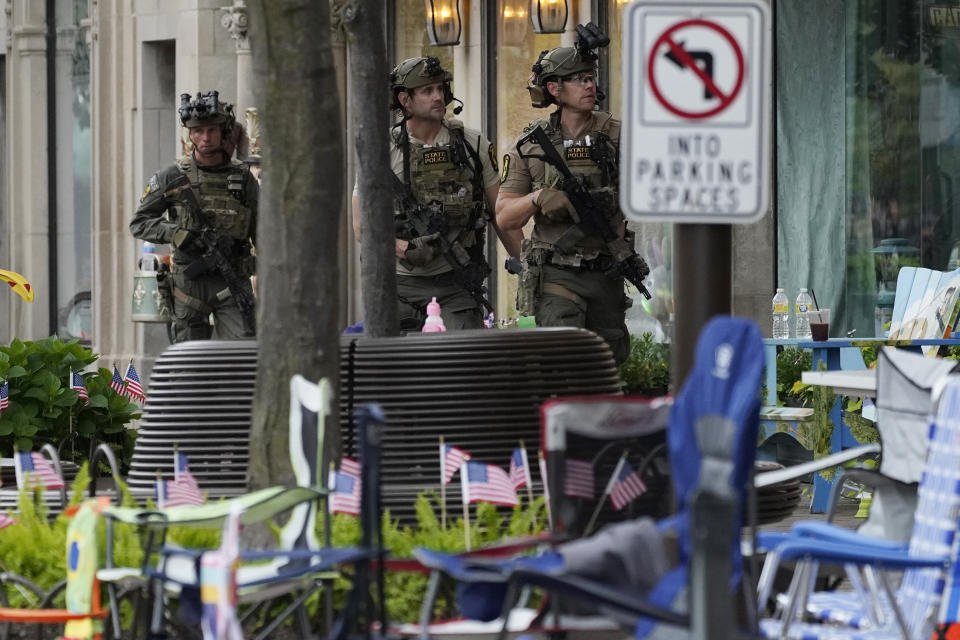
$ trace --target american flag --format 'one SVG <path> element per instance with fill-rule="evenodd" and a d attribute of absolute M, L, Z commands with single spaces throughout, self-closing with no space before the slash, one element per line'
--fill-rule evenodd
<path fill-rule="evenodd" d="M 175 451 L 174 456 L 175 464 L 174 468 L 175 472 L 174 480 L 166 481 L 162 498 L 162 507 L 185 506 L 196 506 L 204 504 L 206 499 L 199 487 L 197 481 L 189 470 L 188 463 L 188 455 Z M 158 494 L 158 505 L 161 501 Z"/>
<path fill-rule="evenodd" d="M 127 397 L 127 392 L 123 380 L 114 364 L 112 379 L 109 385 L 116 393 L 123 397 Z"/>
<path fill-rule="evenodd" d="M 70 388 L 77 391 L 79 399 L 84 400 L 84 405 L 89 406 L 89 398 L 88 393 L 84 386 L 83 379 L 79 373 L 73 372 L 71 376 Z"/>
<path fill-rule="evenodd" d="M 0 388 L 0 411 L 7 409 L 9 405 L 9 383 L 5 382 Z"/>
<path fill-rule="evenodd" d="M 466 461 L 471 459 L 471 455 L 460 449 L 449 445 L 440 444 L 440 465 L 442 472 L 442 484 L 445 485 L 449 484 L 453 476 L 462 465 Z"/>
<path fill-rule="evenodd" d="M 350 458 L 342 458 L 340 470 L 331 472 L 330 481 L 330 488 L 331 492 L 329 497 L 330 511 L 334 513 L 343 513 L 356 516 L 360 514 L 361 493 L 360 464 Z"/>
<path fill-rule="evenodd" d="M 622 457 L 609 482 L 607 488 L 614 509 L 618 511 L 622 509 L 634 499 L 647 491 L 647 487 L 638 473 L 634 470 L 625 457 Z"/>
<path fill-rule="evenodd" d="M 20 488 L 33 489 L 56 489 L 65 487 L 64 480 L 57 473 L 50 462 L 40 452 L 15 452 L 15 470 Z"/>
<path fill-rule="evenodd" d="M 513 450 L 510 462 L 509 471 L 509 478 L 515 490 L 521 487 L 530 485 L 530 477 L 527 456 L 525 449 L 519 447 Z"/>
<path fill-rule="evenodd" d="M 132 399 L 136 399 L 142 403 L 145 399 L 145 395 L 140 380 L 134 367 L 131 361 L 129 365 L 124 377 L 123 382 L 126 387 L 128 396 Z"/>
<path fill-rule="evenodd" d="M 17 523 L 16 519 L 8 513 L 2 513 L 0 516 L 0 529 L 2 529 Z"/>
<path fill-rule="evenodd" d="M 504 470 L 496 466 L 474 461 L 466 461 L 461 471 L 462 500 L 464 504 L 480 501 L 509 506 L 515 506 L 519 504 L 516 493 L 508 475 Z"/>
<path fill-rule="evenodd" d="M 594 470 L 591 462 L 567 458 L 565 461 L 565 472 L 564 491 L 566 496 L 578 498 L 592 499 L 595 497 L 594 486 Z"/>

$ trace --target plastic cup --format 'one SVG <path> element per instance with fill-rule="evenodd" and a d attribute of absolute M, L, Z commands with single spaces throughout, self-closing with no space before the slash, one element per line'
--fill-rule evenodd
<path fill-rule="evenodd" d="M 808 319 L 810 324 L 811 336 L 814 341 L 827 341 L 829 334 L 830 309 L 820 309 L 818 310 L 811 310 L 807 312 Z"/>

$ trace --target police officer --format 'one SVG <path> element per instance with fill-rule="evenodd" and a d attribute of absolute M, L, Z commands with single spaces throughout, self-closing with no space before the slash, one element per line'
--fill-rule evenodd
<path fill-rule="evenodd" d="M 390 154 L 392 170 L 402 183 L 396 187 L 412 195 L 419 204 L 440 202 L 446 223 L 446 239 L 461 244 L 474 264 L 483 264 L 483 241 L 485 228 L 498 192 L 497 162 L 494 147 L 484 135 L 456 120 L 445 118 L 446 108 L 454 99 L 451 88 L 452 75 L 443 69 L 437 57 L 416 57 L 405 60 L 394 68 L 390 76 L 392 106 L 400 120 L 390 131 Z M 452 266 L 442 253 L 439 235 L 434 233 L 410 238 L 396 238 L 399 317 L 402 331 L 422 328 L 426 315 L 426 306 L 434 296 L 441 305 L 444 324 L 448 330 L 483 328 L 483 306 L 457 281 Z M 519 256 L 522 231 L 503 234 L 494 227 L 511 256 Z M 359 201 L 354 192 L 353 204 L 355 236 L 360 240 Z M 404 215 L 397 206 L 395 215 Z"/>
<path fill-rule="evenodd" d="M 251 301 L 250 277 L 254 272 L 254 260 L 251 253 L 257 222 L 259 188 L 247 165 L 232 161 L 226 150 L 234 125 L 232 106 L 219 100 L 218 92 L 210 91 L 191 98 L 190 94 L 182 94 L 179 114 L 182 125 L 187 128 L 193 151 L 150 177 L 130 225 L 133 237 L 156 243 L 173 244 L 172 291 L 174 315 L 173 342 L 210 338 L 213 333 L 208 319 L 213 313 L 218 339 L 252 338 L 255 332 L 252 306 L 238 304 L 238 297 Z M 217 246 L 226 266 L 219 267 L 210 258 L 210 244 Z"/>
<path fill-rule="evenodd" d="M 534 227 L 523 248 L 524 269 L 518 293 L 518 310 L 525 315 L 534 314 L 538 326 L 584 327 L 598 333 L 609 345 L 618 364 L 625 360 L 629 351 L 629 336 L 625 323 L 625 312 L 630 302 L 624 291 L 623 278 L 610 273 L 614 262 L 607 244 L 598 233 L 586 233 L 574 246 L 560 249 L 556 241 L 575 224 L 571 216 L 576 211 L 565 193 L 558 187 L 561 177 L 554 165 L 527 154 L 542 155 L 537 143 L 521 137 L 517 146 L 504 156 L 496 211 L 498 224 L 505 230 L 521 229 L 533 217 Z M 607 221 L 618 236 L 633 242 L 617 204 L 618 150 L 621 124 L 608 112 L 595 110 L 598 94 L 594 53 L 578 43 L 578 47 L 562 47 L 542 52 L 533 68 L 529 90 L 534 108 L 558 107 L 548 118 L 532 121 L 524 130 L 524 135 L 541 126 L 572 173 L 584 181 L 595 200 L 603 204 Z"/>

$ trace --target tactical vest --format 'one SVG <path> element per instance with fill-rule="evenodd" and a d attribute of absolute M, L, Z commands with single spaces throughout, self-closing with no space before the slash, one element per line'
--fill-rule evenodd
<path fill-rule="evenodd" d="M 450 143 L 442 146 L 425 146 L 419 142 L 410 139 L 409 153 L 411 190 L 419 203 L 441 202 L 449 227 L 447 235 L 450 240 L 459 240 L 464 247 L 474 246 L 485 224 L 482 218 L 483 202 L 475 200 L 474 189 L 475 176 L 473 166 L 475 159 L 471 157 L 464 137 L 463 124 L 455 119 L 446 123 L 450 132 Z M 476 171 L 483 171 L 478 165 Z"/>
<path fill-rule="evenodd" d="M 191 156 L 187 155 L 177 159 L 177 166 L 189 177 L 203 207 L 209 217 L 214 229 L 220 234 L 244 242 L 251 236 L 252 213 L 249 207 L 241 201 L 245 180 L 244 167 L 237 165 L 233 167 L 236 171 L 202 171 Z M 179 207 L 180 226 L 199 231 L 203 224 L 192 211 L 184 207 Z"/>
<path fill-rule="evenodd" d="M 611 225 L 622 238 L 626 230 L 623 216 L 619 210 L 616 186 L 618 157 L 615 149 L 601 151 L 604 145 L 598 144 L 605 138 L 618 142 L 619 133 L 610 113 L 600 113 L 593 116 L 594 127 L 585 133 L 573 144 L 565 146 L 558 120 L 552 116 L 550 120 L 535 120 L 525 129 L 525 133 L 541 125 L 572 173 L 583 179 L 593 197 L 605 207 Z M 571 221 L 554 222 L 539 212 L 534 215 L 535 226 L 531 236 L 535 246 L 553 250 L 556 240 L 570 227 Z M 594 233 L 586 236 L 577 243 L 574 253 L 584 259 L 592 259 L 606 252 L 606 244 L 598 234 Z M 543 181 L 533 180 L 532 189 L 557 188 L 562 178 L 558 170 L 548 162 L 532 160 L 544 164 Z M 599 154 L 604 160 L 594 158 Z M 607 170 L 602 166 L 608 164 Z"/>

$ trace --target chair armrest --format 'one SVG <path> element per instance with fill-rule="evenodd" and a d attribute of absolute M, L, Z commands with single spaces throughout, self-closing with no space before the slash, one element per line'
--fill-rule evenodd
<path fill-rule="evenodd" d="M 677 626 L 690 627 L 690 616 L 653 605 L 638 593 L 613 588 L 593 580 L 574 575 L 545 573 L 519 567 L 511 574 L 511 580 L 521 584 L 532 584 L 547 589 L 587 599 L 598 604 L 615 608 L 635 616 L 649 618 Z"/>
<path fill-rule="evenodd" d="M 875 489 L 883 487 L 905 487 L 910 485 L 884 475 L 874 469 L 853 467 L 844 470 L 836 480 L 832 488 L 826 513 L 826 522 L 832 522 L 845 480 L 850 480 L 867 485 Z"/>
<path fill-rule="evenodd" d="M 866 547 L 860 544 L 850 545 L 813 539 L 795 539 L 777 547 L 777 552 L 781 560 L 808 558 L 824 561 L 831 561 L 841 564 L 874 565 L 889 569 L 900 569 L 934 567 L 946 567 L 949 563 L 949 558 L 945 556 L 912 556 L 901 550 L 883 550 L 873 547 Z"/>
<path fill-rule="evenodd" d="M 851 544 L 890 551 L 906 552 L 908 548 L 908 543 L 866 536 L 839 526 L 819 521 L 806 521 L 795 524 L 789 535 L 822 540 L 833 541 L 844 544 Z"/>
<path fill-rule="evenodd" d="M 863 455 L 880 452 L 880 445 L 875 443 L 849 449 L 815 460 L 781 469 L 756 474 L 754 481 L 755 486 L 759 488 L 766 487 L 838 465 L 855 459 Z"/>

